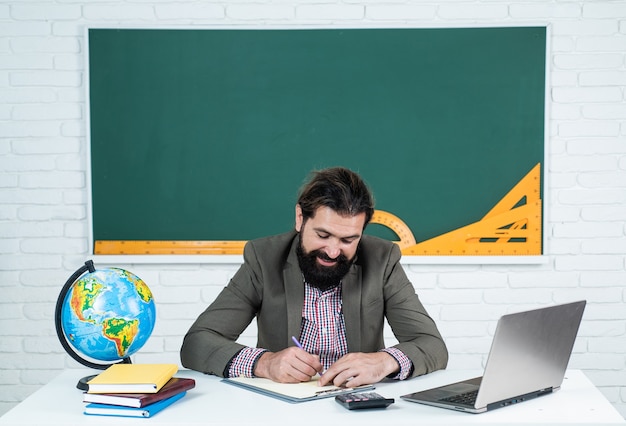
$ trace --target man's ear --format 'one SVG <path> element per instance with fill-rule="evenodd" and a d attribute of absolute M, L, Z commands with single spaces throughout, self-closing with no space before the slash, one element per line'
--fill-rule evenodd
<path fill-rule="evenodd" d="M 295 230 L 300 233 L 303 222 L 303 217 L 302 210 L 299 204 L 296 204 L 295 209 Z"/>

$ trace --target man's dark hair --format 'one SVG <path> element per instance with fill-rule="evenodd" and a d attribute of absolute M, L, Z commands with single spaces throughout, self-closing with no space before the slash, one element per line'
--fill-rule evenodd
<path fill-rule="evenodd" d="M 309 181 L 302 187 L 297 201 L 301 208 L 304 220 L 312 218 L 319 207 L 328 207 L 342 216 L 355 216 L 365 212 L 365 220 L 364 227 L 369 223 L 374 212 L 374 202 L 373 195 L 364 181 L 357 173 L 342 167 L 334 167 L 313 172 Z"/>

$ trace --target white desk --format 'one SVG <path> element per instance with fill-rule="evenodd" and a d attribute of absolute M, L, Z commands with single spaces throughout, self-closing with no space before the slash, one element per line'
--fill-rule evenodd
<path fill-rule="evenodd" d="M 97 425 L 239 425 L 346 425 L 454 425 L 465 424 L 514 425 L 535 424 L 558 425 L 572 424 L 581 425 L 626 424 L 624 419 L 593 385 L 582 372 L 575 370 L 568 371 L 561 390 L 556 393 L 508 407 L 477 415 L 426 406 L 401 400 L 400 395 L 475 376 L 474 372 L 460 371 L 442 371 L 403 382 L 378 383 L 375 390 L 384 396 L 396 398 L 396 403 L 383 410 L 348 411 L 330 398 L 317 401 L 292 404 L 222 383 L 219 378 L 185 370 L 180 370 L 177 376 L 194 378 L 197 384 L 183 399 L 149 419 L 96 416 L 84 416 L 81 391 L 74 387 L 78 379 L 94 372 L 86 370 L 67 370 L 0 418 L 0 426 L 11 425 L 45 425 L 74 426 Z"/>

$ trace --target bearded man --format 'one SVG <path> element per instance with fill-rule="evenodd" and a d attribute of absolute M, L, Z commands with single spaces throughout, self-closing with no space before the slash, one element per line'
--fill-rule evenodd
<path fill-rule="evenodd" d="M 374 213 L 373 196 L 362 178 L 353 171 L 339 166 L 315 172 L 301 190 L 295 209 L 295 231 L 250 241 L 244 247 L 244 263 L 211 305 L 199 316 L 185 336 L 181 350 L 181 363 L 187 368 L 224 377 L 264 377 L 278 382 L 293 383 L 306 381 L 320 373 L 319 385 L 343 385 L 349 381 L 351 387 L 375 383 L 387 377 L 401 380 L 446 368 L 449 353 L 435 323 L 426 311 L 400 264 L 400 250 L 394 242 L 362 234 Z M 257 321 L 257 346 L 249 347 L 238 343 L 237 339 L 255 317 Z M 398 343 L 385 348 L 383 331 L 386 318 Z"/>

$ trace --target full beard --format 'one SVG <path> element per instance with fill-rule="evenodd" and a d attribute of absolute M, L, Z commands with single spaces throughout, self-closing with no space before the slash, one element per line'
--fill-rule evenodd
<path fill-rule="evenodd" d="M 330 258 L 321 250 L 314 250 L 306 254 L 300 240 L 296 249 L 296 252 L 300 268 L 303 274 L 305 281 L 310 285 L 324 291 L 339 285 L 344 277 L 348 272 L 353 262 L 353 259 L 348 259 L 345 255 L 341 254 L 335 259 Z M 335 266 L 323 266 L 318 263 L 318 258 L 328 261 L 336 261 Z"/>

